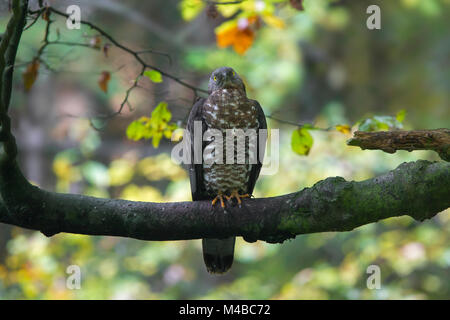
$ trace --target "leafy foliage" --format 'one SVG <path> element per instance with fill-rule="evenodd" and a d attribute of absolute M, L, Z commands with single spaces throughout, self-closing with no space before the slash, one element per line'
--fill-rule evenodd
<path fill-rule="evenodd" d="M 128 127 L 126 133 L 128 138 L 132 140 L 137 141 L 141 139 L 152 139 L 152 144 L 156 149 L 159 145 L 160 141 L 163 137 L 170 139 L 174 130 L 177 129 L 177 125 L 170 122 L 172 115 L 168 108 L 167 102 L 160 102 L 156 108 L 153 111 L 150 118 L 146 117 L 142 117 L 139 119 L 132 122 Z"/>
<path fill-rule="evenodd" d="M 275 4 L 284 0 L 248 0 L 239 2 L 234 3 L 227 3 L 220 6 L 220 2 L 228 2 L 220 0 L 214 11 L 229 19 L 215 29 L 218 48 L 222 48 L 232 46 L 235 52 L 242 55 L 252 46 L 257 30 L 261 28 L 263 22 L 272 27 L 280 29 L 284 28 L 285 24 L 283 20 L 274 15 L 275 9 Z M 197 16 L 204 9 L 205 5 L 203 1 L 198 0 L 183 0 L 180 5 L 182 17 L 186 20 L 191 20 Z"/>
<path fill-rule="evenodd" d="M 403 127 L 402 123 L 399 121 L 394 117 L 390 116 L 373 116 L 373 117 L 365 119 L 360 122 L 358 126 L 358 130 L 363 131 L 384 131 L 396 129 L 402 129 Z"/>

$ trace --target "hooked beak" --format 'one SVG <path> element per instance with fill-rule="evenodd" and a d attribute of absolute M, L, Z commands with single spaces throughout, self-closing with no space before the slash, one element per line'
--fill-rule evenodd
<path fill-rule="evenodd" d="M 226 88 L 230 87 L 234 87 L 234 85 L 232 79 L 228 74 L 224 73 L 222 73 L 222 78 L 221 83 L 222 87 Z"/>

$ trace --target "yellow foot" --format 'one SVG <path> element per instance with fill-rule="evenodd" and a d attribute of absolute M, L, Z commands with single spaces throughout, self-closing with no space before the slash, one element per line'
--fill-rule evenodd
<path fill-rule="evenodd" d="M 217 201 L 220 200 L 221 206 L 223 208 L 225 208 L 224 199 L 223 199 L 224 197 L 222 193 L 218 193 L 218 194 L 212 201 L 212 206 L 214 206 Z"/>
<path fill-rule="evenodd" d="M 231 192 L 230 196 L 226 196 L 226 197 L 229 202 L 232 198 L 236 198 L 237 201 L 240 206 L 242 202 L 241 199 L 244 198 L 251 197 L 249 196 L 251 195 L 247 194 L 240 195 L 237 190 L 235 190 Z"/>

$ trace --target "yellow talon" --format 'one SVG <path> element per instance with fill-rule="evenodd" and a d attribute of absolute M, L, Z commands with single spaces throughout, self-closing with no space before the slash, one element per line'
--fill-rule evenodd
<path fill-rule="evenodd" d="M 222 193 L 218 193 L 218 194 L 212 201 L 212 206 L 214 206 L 217 201 L 220 200 L 221 206 L 223 208 L 225 208 L 224 200 L 223 199 L 223 195 Z"/>
<path fill-rule="evenodd" d="M 244 198 L 250 197 L 250 195 L 248 194 L 239 195 L 238 190 L 233 190 L 230 195 L 231 196 L 226 196 L 226 197 L 229 202 L 232 198 L 236 198 L 236 201 L 237 199 L 239 206 L 242 202 L 241 199 Z"/>

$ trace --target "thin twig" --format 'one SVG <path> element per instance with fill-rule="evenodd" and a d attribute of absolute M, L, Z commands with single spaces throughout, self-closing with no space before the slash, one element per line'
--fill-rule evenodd
<path fill-rule="evenodd" d="M 290 121 L 277 118 L 276 118 L 271 115 L 266 115 L 266 118 L 269 118 L 278 122 L 290 125 L 295 126 L 299 128 L 306 127 L 311 130 L 325 131 L 329 131 L 335 128 L 335 126 L 332 126 L 327 128 L 323 128 L 317 127 L 307 122 L 303 123 L 298 123 Z"/>
<path fill-rule="evenodd" d="M 170 55 L 166 53 L 159 51 L 151 49 L 146 49 L 144 50 L 136 51 L 137 54 L 142 54 L 149 53 L 163 56 L 167 58 L 169 62 L 169 65 L 172 65 L 172 60 Z"/>
<path fill-rule="evenodd" d="M 42 12 L 38 12 L 36 16 L 30 24 L 24 28 L 24 31 L 32 27 L 37 21 L 41 15 Z"/>
<path fill-rule="evenodd" d="M 157 71 L 162 75 L 193 91 L 194 96 L 198 96 L 198 93 L 207 93 L 207 90 L 194 86 L 169 73 L 166 72 L 146 62 L 140 55 L 146 53 L 151 53 L 163 55 L 169 59 L 169 63 L 171 64 L 171 59 L 168 54 L 149 49 L 138 51 L 133 50 L 115 40 L 112 36 L 101 28 L 90 22 L 81 19 L 80 23 L 88 26 L 92 29 L 96 31 L 102 36 L 111 42 L 115 46 L 133 56 L 136 61 L 141 65 L 141 71 L 135 79 L 132 86 L 126 90 L 125 97 L 117 111 L 109 115 L 100 116 L 101 118 L 108 119 L 121 113 L 125 105 L 129 105 L 129 97 L 131 93 L 138 85 L 137 83 L 140 77 L 142 76 L 146 69 L 151 69 Z M 88 47 L 95 49 L 97 48 L 87 44 L 62 41 L 57 40 L 55 41 L 49 41 L 50 26 L 53 21 L 49 19 L 47 22 L 44 39 L 44 43 L 38 51 L 37 58 L 40 62 L 43 60 L 41 56 L 45 48 L 49 45 L 68 45 Z M 40 15 L 44 10 L 68 18 L 69 15 L 52 7 L 44 7 L 36 11 L 29 11 L 30 14 L 36 14 Z M 46 64 L 49 70 L 53 70 L 47 64 Z"/>
<path fill-rule="evenodd" d="M 81 19 L 80 23 L 88 26 L 92 29 L 97 31 L 104 37 L 109 40 L 112 44 L 124 51 L 132 55 L 143 67 L 157 71 L 167 78 L 169 78 L 183 86 L 184 86 L 190 89 L 195 93 L 200 92 L 207 93 L 207 90 L 202 89 L 189 84 L 183 81 L 179 78 L 160 69 L 159 68 L 149 64 L 142 59 L 137 52 L 123 45 L 117 41 L 110 35 L 105 31 L 99 27 L 88 21 L 82 20 Z M 69 15 L 56 9 L 52 7 L 48 7 L 48 10 L 54 13 L 67 18 L 69 17 Z"/>

